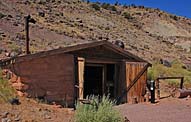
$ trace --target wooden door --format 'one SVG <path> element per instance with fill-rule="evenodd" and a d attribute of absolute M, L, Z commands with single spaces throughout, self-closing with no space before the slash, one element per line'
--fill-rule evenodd
<path fill-rule="evenodd" d="M 127 94 L 127 99 L 128 103 L 133 103 L 136 99 L 136 102 L 143 102 L 144 100 L 144 93 L 146 89 L 146 83 L 147 77 L 146 79 L 147 73 L 146 71 L 138 80 L 134 85 L 132 88 L 131 86 L 131 88 Z M 142 70 L 146 64 L 145 63 L 137 62 L 126 62 L 126 82 L 127 88 Z"/>

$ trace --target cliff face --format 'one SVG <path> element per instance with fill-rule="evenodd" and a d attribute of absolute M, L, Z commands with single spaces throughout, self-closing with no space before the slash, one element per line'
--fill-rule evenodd
<path fill-rule="evenodd" d="M 180 59 L 187 64 L 191 62 L 191 40 L 191 20 L 187 18 L 172 15 L 158 9 L 146 8 L 142 6 L 125 6 L 89 3 L 76 0 L 14 0 L 10 1 L 4 0 L 0 0 L 0 58 L 4 58 L 7 55 L 15 55 L 24 53 L 25 49 L 24 17 L 29 14 L 36 20 L 36 24 L 30 24 L 30 49 L 32 53 L 44 50 L 48 50 L 78 43 L 84 43 L 90 41 L 94 41 L 107 40 L 111 41 L 116 40 L 122 40 L 125 44 L 127 50 L 145 59 L 150 61 L 162 59 L 172 60 L 176 59 Z"/>

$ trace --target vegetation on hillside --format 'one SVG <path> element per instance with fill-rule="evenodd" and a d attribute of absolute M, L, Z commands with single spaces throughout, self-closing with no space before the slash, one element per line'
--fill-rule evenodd
<path fill-rule="evenodd" d="M 184 82 L 185 86 L 189 86 L 191 83 L 191 71 L 188 70 L 184 68 L 184 66 L 180 61 L 176 60 L 171 63 L 172 64 L 171 67 L 167 67 L 162 64 L 161 64 L 157 62 L 153 63 L 152 67 L 150 69 L 149 67 L 148 74 L 148 79 L 152 79 L 154 80 L 159 77 L 166 76 L 182 77 L 184 77 Z M 168 80 L 166 81 L 170 84 L 168 85 L 176 85 L 176 86 L 180 83 L 176 80 Z"/>
<path fill-rule="evenodd" d="M 7 79 L 4 79 L 2 76 L 2 71 L 0 68 L 0 103 L 8 101 L 9 99 L 14 97 L 15 93 L 15 91 L 10 85 Z"/>
<path fill-rule="evenodd" d="M 77 122 L 123 122 L 123 120 L 121 116 L 117 110 L 113 109 L 114 102 L 111 100 L 110 100 L 108 96 L 103 96 L 100 102 L 99 99 L 97 96 L 93 96 L 86 98 L 88 99 L 92 102 L 89 104 L 82 104 L 78 103 L 76 107 L 76 113 L 75 111 L 74 121 Z"/>
<path fill-rule="evenodd" d="M 104 9 L 113 11 L 117 11 L 117 8 L 113 5 L 106 3 L 104 3 L 100 6 Z"/>
<path fill-rule="evenodd" d="M 90 5 L 92 6 L 91 7 L 98 11 L 100 10 L 100 6 L 98 4 L 94 3 Z"/>

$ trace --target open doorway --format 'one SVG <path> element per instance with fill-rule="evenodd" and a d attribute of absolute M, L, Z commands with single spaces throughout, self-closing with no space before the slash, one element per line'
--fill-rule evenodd
<path fill-rule="evenodd" d="M 90 95 L 98 95 L 102 96 L 103 94 L 103 78 L 104 66 L 100 65 L 87 65 L 86 67 L 85 65 L 84 78 L 84 98 L 85 98 Z"/>
<path fill-rule="evenodd" d="M 110 95 L 110 98 L 114 99 L 115 98 L 116 86 L 115 88 L 116 79 L 115 64 L 86 64 L 85 67 L 84 72 L 84 76 L 83 97 L 85 98 L 90 95 L 97 95 L 101 96 L 105 94 L 106 95 Z"/>

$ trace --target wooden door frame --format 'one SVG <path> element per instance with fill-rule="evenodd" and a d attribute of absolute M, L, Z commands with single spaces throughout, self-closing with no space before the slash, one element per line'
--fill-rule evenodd
<path fill-rule="evenodd" d="M 84 95 L 83 96 L 84 92 L 84 74 L 85 62 L 85 58 L 79 57 L 77 59 L 77 80 L 78 78 L 77 85 L 76 86 L 78 90 L 76 91 L 78 91 L 77 94 L 77 99 L 83 99 Z"/>
<path fill-rule="evenodd" d="M 94 66 L 103 67 L 102 74 L 102 94 L 103 96 L 105 92 L 105 88 L 106 84 L 105 84 L 107 80 L 106 77 L 107 79 L 106 75 L 107 71 L 105 70 L 107 69 L 106 66 L 108 64 L 113 64 L 114 66 L 114 71 L 115 69 L 114 76 L 114 98 L 116 98 L 118 93 L 117 89 L 118 91 L 119 87 L 118 89 L 118 83 L 117 81 L 119 80 L 119 76 L 116 76 L 120 74 L 116 71 L 120 70 L 120 67 L 118 67 L 119 63 L 118 61 L 114 61 L 110 60 L 112 61 L 92 60 L 91 58 L 91 60 L 79 57 L 78 56 L 77 60 L 78 58 L 77 63 L 78 61 L 77 66 L 77 71 L 76 73 L 78 74 L 77 77 L 78 81 L 77 82 L 78 86 L 75 86 L 79 88 L 78 89 L 80 89 L 79 75 L 79 61 L 83 61 L 84 63 L 83 79 L 82 77 L 83 81 L 84 79 L 85 66 Z M 84 98 L 83 94 L 82 96 L 80 96 L 80 92 L 77 92 L 77 97 L 78 95 L 77 99 L 82 99 Z M 81 88 L 84 94 L 84 80 L 83 82 L 83 88 Z M 76 90 L 78 91 L 80 90 L 78 90 Z"/>

